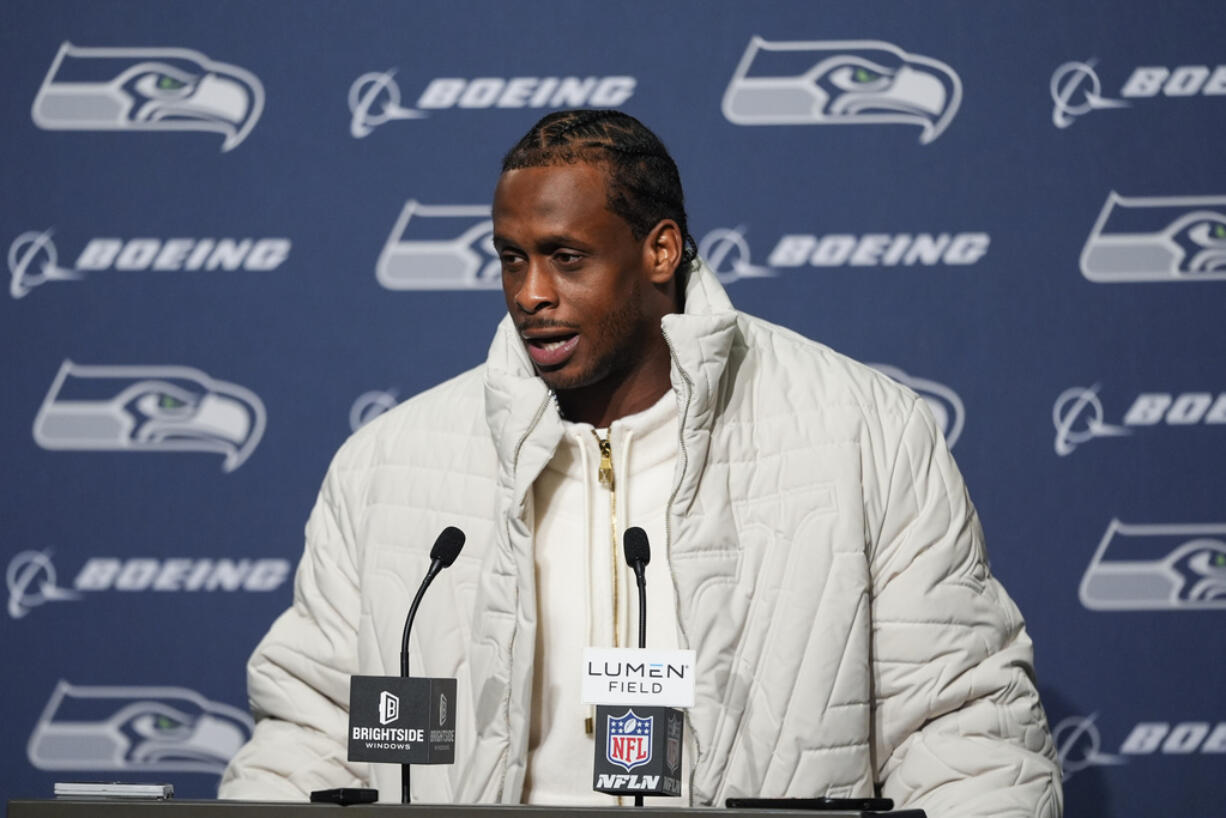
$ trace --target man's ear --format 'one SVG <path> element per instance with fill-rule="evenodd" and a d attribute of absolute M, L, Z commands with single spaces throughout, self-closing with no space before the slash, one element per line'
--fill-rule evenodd
<path fill-rule="evenodd" d="M 655 284 L 662 285 L 672 280 L 679 265 L 682 253 L 683 242 L 678 224 L 671 219 L 662 219 L 652 230 L 644 242 L 644 253 L 650 281 Z"/>

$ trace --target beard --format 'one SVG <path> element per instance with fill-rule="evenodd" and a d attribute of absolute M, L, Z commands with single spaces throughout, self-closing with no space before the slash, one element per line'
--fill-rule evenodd
<path fill-rule="evenodd" d="M 644 359 L 646 347 L 654 334 L 658 334 L 659 328 L 643 308 L 641 300 L 636 292 L 631 294 L 617 310 L 610 312 L 594 327 L 584 332 L 584 342 L 589 348 L 589 358 L 576 368 L 572 362 L 556 371 L 538 370 L 540 377 L 555 393 L 588 388 L 609 380 L 608 386 L 614 387 L 622 374 L 631 370 Z"/>

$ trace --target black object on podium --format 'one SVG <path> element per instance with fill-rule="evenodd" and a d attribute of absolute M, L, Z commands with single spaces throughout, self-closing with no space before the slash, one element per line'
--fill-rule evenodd
<path fill-rule="evenodd" d="M 350 761 L 414 764 L 453 764 L 455 756 L 454 714 L 457 683 L 454 678 L 352 676 L 351 680 L 348 755 Z"/>
<path fill-rule="evenodd" d="M 642 796 L 647 795 L 681 796 L 682 737 L 684 714 L 679 708 L 659 707 L 598 705 L 596 709 L 595 728 L 596 751 L 594 766 L 593 789 L 608 794 Z"/>

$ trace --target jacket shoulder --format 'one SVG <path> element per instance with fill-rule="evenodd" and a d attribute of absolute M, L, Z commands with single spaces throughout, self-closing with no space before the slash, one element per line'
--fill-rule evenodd
<path fill-rule="evenodd" d="M 446 450 L 448 440 L 467 447 L 475 439 L 489 438 L 485 420 L 483 387 L 485 366 L 478 366 L 411 397 L 359 428 L 341 446 L 333 460 L 332 471 L 344 471 L 409 461 L 410 457 L 416 460 Z"/>
<path fill-rule="evenodd" d="M 751 315 L 740 313 L 739 320 L 744 346 L 744 361 L 761 388 L 781 388 L 789 398 L 829 409 L 843 408 L 864 416 L 883 420 L 896 417 L 900 422 L 912 413 L 920 399 L 914 391 L 885 374 L 792 330 Z"/>

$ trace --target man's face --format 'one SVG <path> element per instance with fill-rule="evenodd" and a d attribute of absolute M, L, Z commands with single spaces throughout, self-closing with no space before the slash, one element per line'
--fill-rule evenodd
<path fill-rule="evenodd" d="M 503 174 L 496 188 L 493 205 L 494 244 L 501 260 L 503 289 L 509 311 L 541 378 L 556 392 L 598 385 L 616 388 L 616 382 L 633 382 L 642 369 L 658 370 L 662 354 L 666 371 L 667 354 L 660 328 L 660 317 L 669 310 L 670 296 L 652 278 L 660 278 L 647 240 L 636 240 L 627 222 L 607 209 L 605 169 L 600 165 L 580 163 L 510 170 Z"/>

